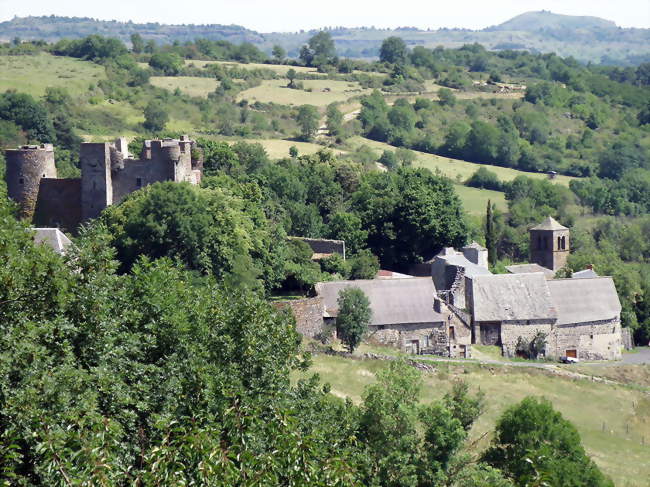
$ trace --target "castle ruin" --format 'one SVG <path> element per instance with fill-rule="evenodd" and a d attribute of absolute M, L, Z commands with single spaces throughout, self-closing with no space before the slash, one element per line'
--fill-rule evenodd
<path fill-rule="evenodd" d="M 107 206 L 119 203 L 129 194 L 147 185 L 162 181 L 188 182 L 192 184 L 199 184 L 202 176 L 202 162 L 197 158 L 191 157 L 195 142 L 184 135 L 179 139 L 145 140 L 139 159 L 130 157 L 125 137 L 112 142 L 81 144 L 80 157 L 81 178 L 58 178 L 54 157 L 54 150 L 52 144 L 28 145 L 6 151 L 6 177 L 8 196 L 18 203 L 21 217 L 32 221 L 36 225 L 48 227 L 59 227 L 73 232 L 83 221 L 97 217 Z"/>

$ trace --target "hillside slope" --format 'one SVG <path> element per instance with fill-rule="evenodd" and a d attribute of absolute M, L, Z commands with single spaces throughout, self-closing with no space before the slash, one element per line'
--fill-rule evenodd
<path fill-rule="evenodd" d="M 553 52 L 563 57 L 572 56 L 584 62 L 627 65 L 650 61 L 650 29 L 619 28 L 611 21 L 593 17 L 561 15 L 544 11 L 524 13 L 499 25 L 479 31 L 464 29 L 450 29 L 426 30 L 426 24 L 419 30 L 413 27 L 390 30 L 363 27 L 330 29 L 340 56 L 359 58 L 372 58 L 378 55 L 381 42 L 389 36 L 401 36 L 409 45 L 457 47 L 470 43 L 479 43 L 490 49 L 523 49 L 535 52 Z M 292 33 L 259 33 L 237 25 L 169 25 L 154 23 L 140 24 L 129 22 L 106 21 L 79 17 L 29 16 L 0 23 L 0 41 L 8 41 L 17 37 L 25 40 L 40 39 L 52 42 L 64 37 L 78 38 L 93 34 L 116 37 L 128 42 L 131 34 L 136 33 L 160 43 L 182 42 L 199 38 L 226 40 L 237 43 L 250 42 L 269 52 L 274 44 L 279 44 L 286 48 L 290 57 L 297 57 L 300 48 L 316 31 L 303 31 Z"/>

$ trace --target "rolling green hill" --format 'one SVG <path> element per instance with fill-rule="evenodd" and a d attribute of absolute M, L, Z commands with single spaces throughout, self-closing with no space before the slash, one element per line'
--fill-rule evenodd
<path fill-rule="evenodd" d="M 628 65 L 650 60 L 650 29 L 619 28 L 611 21 L 593 17 L 561 15 L 543 11 L 524 13 L 499 25 L 476 31 L 465 29 L 449 29 L 427 30 L 425 25 L 414 28 L 401 28 L 393 30 L 383 30 L 365 27 L 353 28 L 339 28 L 330 30 L 340 55 L 347 57 L 370 58 L 377 56 L 381 42 L 389 36 L 401 36 L 409 45 L 456 47 L 471 43 L 479 43 L 490 49 L 522 49 L 534 52 L 553 52 L 562 56 L 572 56 L 581 61 L 599 63 Z M 316 31 L 305 31 L 290 33 L 260 33 L 235 25 L 169 25 L 154 23 L 140 24 L 129 22 L 108 21 L 77 17 L 29 16 L 0 23 L 0 40 L 8 41 L 17 37 L 27 40 L 42 39 L 51 42 L 65 37 L 78 38 L 93 34 L 116 37 L 128 42 L 131 34 L 138 33 L 146 40 L 154 40 L 158 43 L 182 42 L 199 38 L 228 41 L 237 43 L 249 42 L 269 52 L 274 44 L 279 44 L 286 48 L 290 57 L 297 57 L 300 48 Z"/>

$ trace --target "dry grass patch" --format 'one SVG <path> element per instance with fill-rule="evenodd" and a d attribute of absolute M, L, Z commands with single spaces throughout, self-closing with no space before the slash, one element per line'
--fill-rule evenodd
<path fill-rule="evenodd" d="M 230 61 L 217 61 L 195 60 L 185 60 L 185 64 L 188 66 L 194 66 L 198 68 L 204 68 L 212 64 L 220 64 L 225 66 L 251 70 L 256 69 L 267 69 L 273 71 L 278 74 L 285 75 L 289 69 L 293 69 L 299 73 L 319 74 L 316 68 L 308 67 L 258 63 L 241 63 Z"/>
<path fill-rule="evenodd" d="M 184 94 L 195 97 L 206 97 L 209 93 L 214 92 L 219 85 L 219 81 L 212 78 L 181 76 L 174 77 L 170 76 L 155 76 L 150 78 L 150 83 L 154 86 L 172 91 L 178 89 Z"/>
<path fill-rule="evenodd" d="M 246 99 L 251 103 L 258 101 L 264 103 L 272 103 L 297 106 L 307 104 L 322 107 L 334 102 L 343 102 L 353 97 L 371 93 L 371 90 L 361 88 L 359 84 L 355 82 L 324 80 L 303 80 L 304 90 L 287 88 L 287 82 L 284 78 L 280 80 L 264 80 L 261 85 L 241 92 L 238 96 L 238 100 Z"/>

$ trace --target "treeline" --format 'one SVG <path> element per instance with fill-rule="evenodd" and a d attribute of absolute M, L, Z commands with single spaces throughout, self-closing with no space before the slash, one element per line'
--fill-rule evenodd
<path fill-rule="evenodd" d="M 440 400 L 420 405 L 421 373 L 402 362 L 392 362 L 379 373 L 377 382 L 366 388 L 359 406 L 335 397 L 316 377 L 292 383 L 292 374 L 309 370 L 309 356 L 301 350 L 291 314 L 275 309 L 248 288 L 232 288 L 227 281 L 199 275 L 163 258 L 138 257 L 128 273 L 119 274 L 110 230 L 100 222 L 86 228 L 64 259 L 46 246 L 35 245 L 27 228 L 13 217 L 14 208 L 5 200 L 0 202 L 0 322 L 4 323 L 0 341 L 0 463 L 3 479 L 11 484 L 45 486 L 65 484 L 128 485 L 194 484 L 220 486 L 294 485 L 459 486 L 526 486 L 531 478 L 544 478 L 546 484 L 560 487 L 568 477 L 576 487 L 613 486 L 586 455 L 575 427 L 543 400 L 529 398 L 509 408 L 498 422 L 490 447 L 480 455 L 464 453 L 469 431 L 483 410 L 484 398 L 459 382 Z"/>

